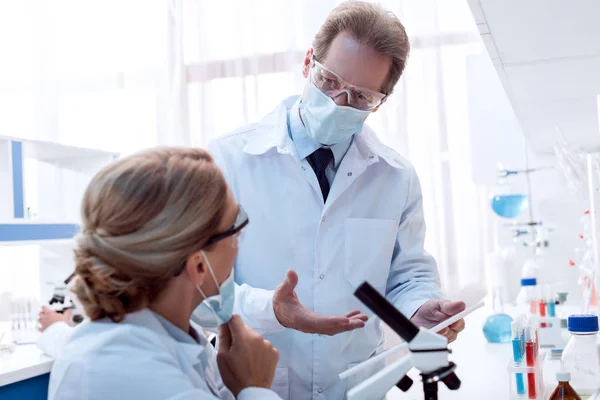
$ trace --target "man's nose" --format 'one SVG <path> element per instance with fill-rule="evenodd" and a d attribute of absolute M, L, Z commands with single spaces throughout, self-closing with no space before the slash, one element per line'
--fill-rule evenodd
<path fill-rule="evenodd" d="M 350 102 L 350 98 L 349 100 L 350 94 L 345 90 L 341 90 L 343 91 L 338 92 L 334 98 L 333 99 L 336 104 L 340 106 L 348 106 Z"/>

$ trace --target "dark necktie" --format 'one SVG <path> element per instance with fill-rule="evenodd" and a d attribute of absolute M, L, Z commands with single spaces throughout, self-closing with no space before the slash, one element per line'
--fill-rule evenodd
<path fill-rule="evenodd" d="M 320 148 L 309 156 L 313 170 L 314 170 L 320 186 L 324 201 L 326 201 L 329 193 L 330 187 L 329 181 L 328 181 L 325 170 L 333 158 L 333 154 L 330 148 Z"/>

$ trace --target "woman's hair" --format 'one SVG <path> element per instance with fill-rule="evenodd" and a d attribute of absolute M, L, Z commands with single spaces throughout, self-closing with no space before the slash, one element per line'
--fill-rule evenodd
<path fill-rule="evenodd" d="M 228 187 L 221 172 L 207 152 L 201 149 L 159 148 L 120 159 L 103 168 L 92 180 L 85 193 L 82 204 L 82 229 L 76 238 L 75 261 L 77 275 L 73 290 L 81 302 L 88 317 L 92 320 L 108 317 L 118 323 L 126 314 L 146 307 L 159 293 L 178 268 L 196 251 L 202 248 L 210 236 L 216 233 L 225 213 Z"/>

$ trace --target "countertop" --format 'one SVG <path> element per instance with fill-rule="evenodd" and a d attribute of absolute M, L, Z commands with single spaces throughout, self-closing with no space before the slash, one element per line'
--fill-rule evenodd
<path fill-rule="evenodd" d="M 19 345 L 15 347 L 14 352 L 10 353 L 6 352 L 0 352 L 0 387 L 37 376 L 50 372 L 53 362 L 51 358 L 47 356 L 34 344 L 29 344 L 25 345 Z"/>

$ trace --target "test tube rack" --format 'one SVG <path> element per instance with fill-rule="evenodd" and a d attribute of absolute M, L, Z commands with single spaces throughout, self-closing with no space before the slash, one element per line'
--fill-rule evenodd
<path fill-rule="evenodd" d="M 545 399 L 542 365 L 543 363 L 544 353 L 540 353 L 537 358 L 534 366 L 528 366 L 525 361 L 519 362 L 509 362 L 508 369 L 510 396 L 510 400 L 541 400 Z"/>
<path fill-rule="evenodd" d="M 543 380 L 542 365 L 544 354 L 539 351 L 540 347 L 539 330 L 540 326 L 546 326 L 549 322 L 541 323 L 537 316 L 529 315 L 521 315 L 511 323 L 513 360 L 508 364 L 510 396 L 510 399 L 521 399 L 540 400 L 544 399 L 544 387 Z M 559 326 L 561 321 L 557 321 Z"/>

